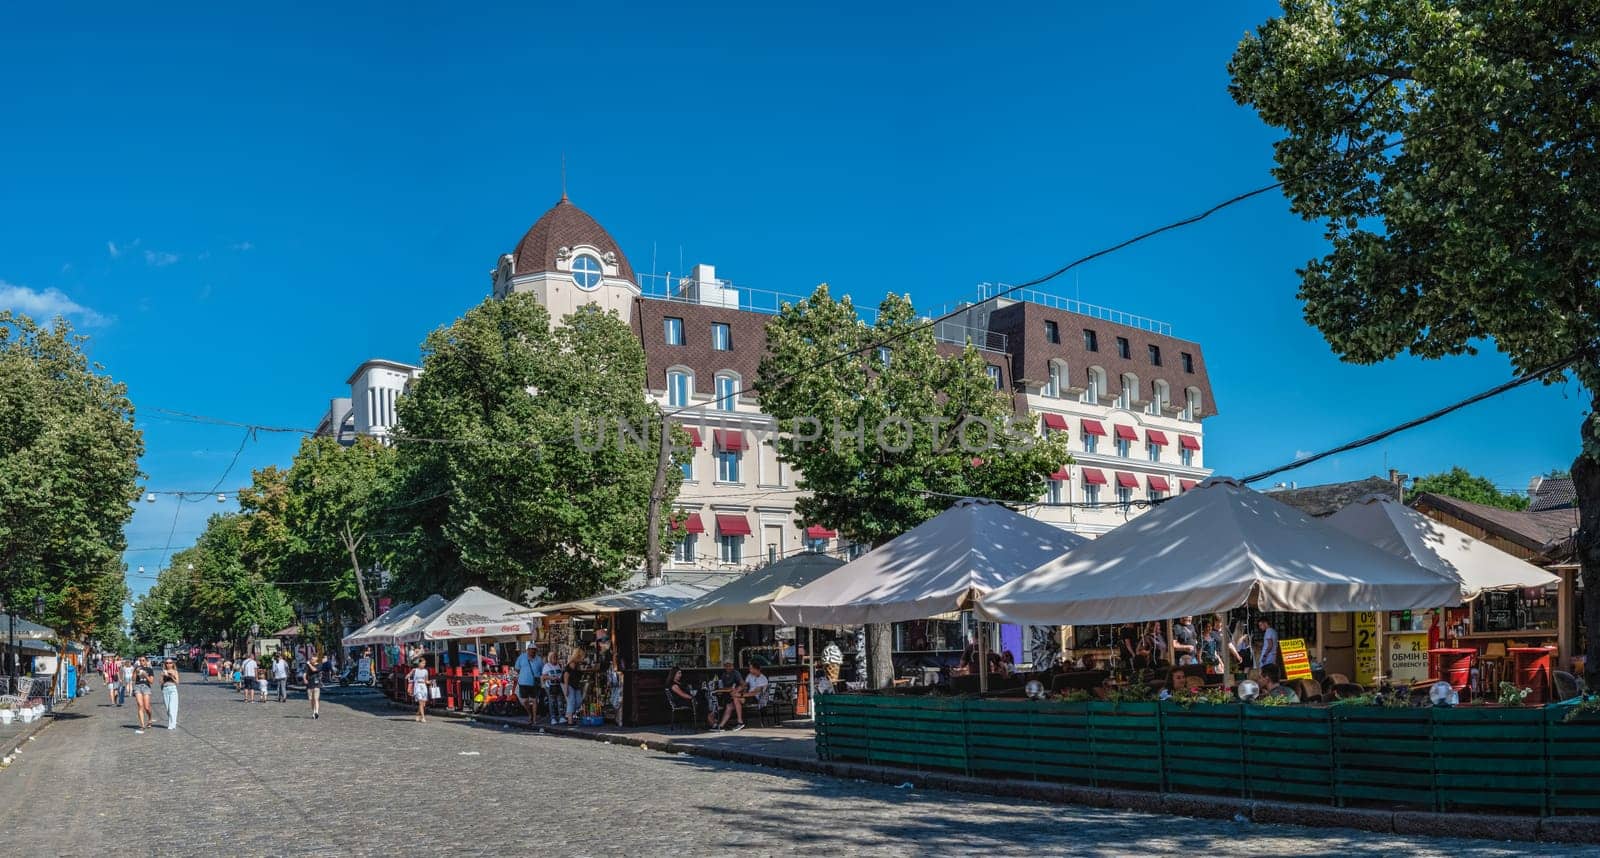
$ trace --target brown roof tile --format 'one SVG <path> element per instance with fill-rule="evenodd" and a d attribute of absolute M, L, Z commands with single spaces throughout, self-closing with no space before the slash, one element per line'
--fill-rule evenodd
<path fill-rule="evenodd" d="M 1566 538 L 1577 524 L 1577 511 L 1573 509 L 1548 510 L 1536 512 L 1509 510 L 1424 492 L 1415 498 L 1410 505 L 1420 510 L 1434 509 L 1455 517 L 1533 551 L 1543 551 L 1549 544 Z"/>
<path fill-rule="evenodd" d="M 575 205 L 564 194 L 558 203 L 539 218 L 518 243 L 514 251 L 514 270 L 517 274 L 556 270 L 557 253 L 560 248 L 585 244 L 593 246 L 603 253 L 615 253 L 620 275 L 627 280 L 636 282 L 630 263 L 618 244 L 596 220 Z"/>

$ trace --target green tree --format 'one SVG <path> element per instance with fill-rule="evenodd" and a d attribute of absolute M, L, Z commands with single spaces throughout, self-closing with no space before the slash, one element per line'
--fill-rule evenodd
<path fill-rule="evenodd" d="M 397 593 L 413 597 L 478 585 L 515 599 L 528 587 L 545 587 L 560 597 L 582 596 L 619 583 L 643 564 L 647 547 L 646 520 L 657 460 L 658 425 L 646 396 L 643 348 L 624 322 L 591 306 L 578 310 L 557 327 L 532 295 L 516 294 L 502 300 L 490 299 L 427 338 L 422 374 L 398 404 L 399 487 L 387 504 L 391 530 L 407 534 L 391 542 Z M 640 431 L 641 443 L 618 443 L 619 423 Z M 669 509 L 678 487 L 674 480 L 667 488 L 663 506 Z M 667 520 L 663 516 L 657 533 L 666 545 Z"/>
<path fill-rule="evenodd" d="M 1416 478 L 1406 494 L 1407 502 L 1424 492 L 1446 496 L 1460 500 L 1512 510 L 1526 510 L 1530 499 L 1519 494 L 1502 492 L 1487 478 L 1473 474 L 1460 466 L 1450 470 Z"/>
<path fill-rule="evenodd" d="M 27 612 L 37 596 L 44 598 L 46 610 L 40 620 L 67 633 L 89 633 L 119 620 L 126 589 L 119 573 L 121 554 L 126 545 L 122 529 L 132 515 L 131 503 L 139 497 L 137 461 L 144 448 L 124 386 L 104 374 L 102 366 L 89 363 L 83 352 L 84 337 L 75 335 L 65 318 L 43 327 L 27 316 L 0 309 L 0 594 L 8 605 Z"/>
<path fill-rule="evenodd" d="M 996 390 L 983 356 L 970 343 L 963 348 L 940 346 L 930 328 L 915 330 L 920 322 L 908 297 L 890 294 L 880 303 L 875 324 L 864 323 L 849 298 L 834 300 L 825 284 L 804 300 L 786 306 L 768 326 L 768 352 L 760 366 L 758 387 L 763 410 L 775 417 L 782 432 L 775 443 L 780 456 L 798 472 L 796 487 L 804 493 L 795 506 L 802 523 L 824 525 L 857 542 L 878 545 L 936 516 L 961 496 L 979 496 L 1020 503 L 1036 502 L 1045 491 L 1047 476 L 1071 461 L 1064 438 L 1039 439 L 1028 415 L 1019 429 L 1006 423 L 1015 417 L 1011 394 Z M 869 658 L 874 684 L 882 684 L 890 671 L 887 625 L 870 628 Z M 874 348 L 874 343 L 893 342 L 885 351 Z"/>
<path fill-rule="evenodd" d="M 1580 428 L 1581 451 L 1572 466 L 1581 519 L 1577 540 L 1585 589 L 1600 589 L 1600 355 L 1600 306 L 1595 289 L 1600 267 L 1600 170 L 1596 170 L 1595 129 L 1600 80 L 1600 6 L 1576 0 L 1513 4 L 1472 0 L 1284 0 L 1283 16 L 1268 21 L 1241 41 L 1230 65 L 1232 95 L 1285 134 L 1275 145 L 1277 172 L 1295 213 L 1324 223 L 1330 250 L 1300 271 L 1305 315 L 1344 360 L 1368 364 L 1406 353 L 1427 359 L 1469 352 L 1488 339 L 1522 372 L 1537 371 L 1577 354 L 1572 371 L 1591 396 L 1592 411 Z M 1589 636 L 1587 665 L 1589 684 L 1600 685 L 1600 635 Z M 1600 598 L 1585 602 L 1585 625 L 1600 629 Z"/>
<path fill-rule="evenodd" d="M 246 561 L 301 602 L 329 605 L 339 614 L 362 624 L 375 618 L 376 570 L 383 538 L 373 536 L 384 515 L 388 494 L 394 490 L 396 451 L 373 438 L 360 438 L 352 447 L 343 447 L 331 438 L 306 439 L 286 472 L 273 466 L 255 472 L 252 487 L 240 493 L 241 508 L 247 513 L 244 525 Z"/>
<path fill-rule="evenodd" d="M 159 573 L 157 583 L 135 609 L 135 638 L 139 638 L 139 606 L 150 601 L 143 630 L 176 634 L 178 640 L 194 643 L 230 642 L 236 649 L 243 649 L 251 638 L 272 633 L 294 621 L 288 596 L 247 560 L 247 514 L 234 513 L 213 515 L 194 546 L 174 554 L 168 568 Z"/>

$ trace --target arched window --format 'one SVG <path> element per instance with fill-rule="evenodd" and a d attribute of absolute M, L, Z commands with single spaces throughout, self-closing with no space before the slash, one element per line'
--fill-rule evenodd
<path fill-rule="evenodd" d="M 693 373 L 683 369 L 668 370 L 667 377 L 667 385 L 668 405 L 675 407 L 684 407 L 688 405 L 693 387 Z"/>
<path fill-rule="evenodd" d="M 1198 388 L 1190 387 L 1185 390 L 1185 405 L 1181 417 L 1187 421 L 1197 421 L 1201 413 L 1201 402 Z"/>
<path fill-rule="evenodd" d="M 1066 385 L 1068 376 L 1066 363 L 1058 360 L 1051 360 L 1048 364 L 1046 381 L 1042 391 L 1043 396 L 1054 398 L 1059 398 L 1062 394 L 1062 390 Z"/>
<path fill-rule="evenodd" d="M 1083 397 L 1083 402 L 1087 404 L 1099 404 L 1100 398 L 1106 391 L 1106 373 L 1099 367 L 1090 367 L 1087 371 L 1086 387 Z"/>
<path fill-rule="evenodd" d="M 1130 373 L 1121 375 L 1121 387 L 1117 401 L 1118 407 L 1132 410 L 1134 401 L 1139 400 L 1139 382 L 1138 377 Z"/>
<path fill-rule="evenodd" d="M 1170 390 L 1167 382 L 1155 379 L 1152 383 L 1152 393 L 1148 413 L 1159 416 L 1170 401 Z"/>
<path fill-rule="evenodd" d="M 716 374 L 715 383 L 715 401 L 717 410 L 730 412 L 735 410 L 739 385 L 739 377 L 735 374 L 726 372 Z"/>

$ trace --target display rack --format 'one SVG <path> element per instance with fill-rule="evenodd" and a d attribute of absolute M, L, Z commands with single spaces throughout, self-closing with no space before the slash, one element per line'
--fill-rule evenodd
<path fill-rule="evenodd" d="M 638 668 L 646 670 L 660 670 L 676 668 L 692 669 L 705 667 L 705 647 L 704 636 L 698 632 L 668 631 L 665 625 L 640 625 L 638 644 Z"/>

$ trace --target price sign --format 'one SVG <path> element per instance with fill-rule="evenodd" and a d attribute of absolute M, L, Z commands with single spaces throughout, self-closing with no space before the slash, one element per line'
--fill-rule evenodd
<path fill-rule="evenodd" d="M 1304 639 L 1297 638 L 1281 640 L 1279 646 L 1286 679 L 1312 679 L 1313 676 Z"/>
<path fill-rule="evenodd" d="M 1377 641 L 1377 613 L 1369 612 L 1356 612 L 1355 631 L 1355 663 L 1356 681 L 1363 684 L 1374 682 L 1373 677 L 1378 674 Z"/>

